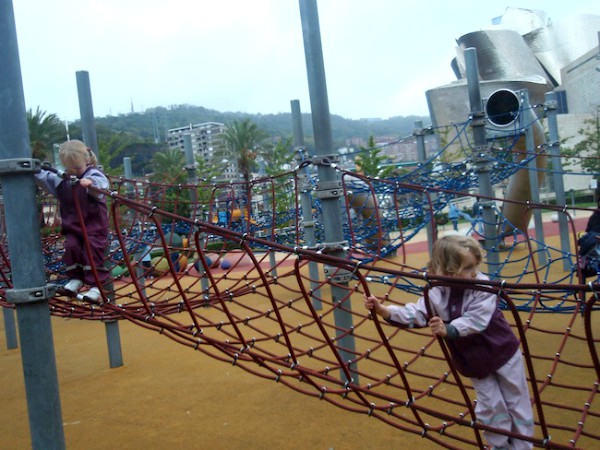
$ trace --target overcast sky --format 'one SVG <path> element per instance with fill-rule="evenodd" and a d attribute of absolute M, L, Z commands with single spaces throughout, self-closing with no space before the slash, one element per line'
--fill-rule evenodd
<path fill-rule="evenodd" d="M 95 116 L 116 115 L 158 106 L 189 104 L 217 110 L 267 114 L 290 111 L 290 100 L 298 99 L 303 112 L 310 112 L 300 14 L 297 0 L 13 0 L 18 38 L 26 107 L 57 114 L 62 120 L 79 120 L 79 111 L 75 72 L 82 70 L 89 71 Z M 600 2 L 596 0 L 531 0 L 516 4 L 489 2 L 424 0 L 407 2 L 398 0 L 318 0 L 318 7 L 330 112 L 352 119 L 428 114 L 424 91 L 455 81 L 449 62 L 455 55 L 455 40 L 464 34 L 489 27 L 492 18 L 502 15 L 508 6 L 543 10 L 555 22 L 570 14 L 600 14 Z"/>

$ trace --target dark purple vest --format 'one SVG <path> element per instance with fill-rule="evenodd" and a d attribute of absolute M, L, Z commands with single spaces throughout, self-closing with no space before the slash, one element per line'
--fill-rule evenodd
<path fill-rule="evenodd" d="M 497 371 L 512 357 L 519 347 L 519 342 L 500 309 L 496 309 L 486 329 L 481 332 L 446 341 L 451 353 L 454 364 L 461 374 L 468 377 L 483 378 Z M 451 321 L 461 316 L 464 293 L 463 289 L 451 288 L 448 306 Z"/>
<path fill-rule="evenodd" d="M 88 235 L 102 235 L 106 236 L 108 233 L 108 217 L 106 201 L 106 196 L 99 200 L 87 193 L 87 189 L 83 188 L 78 184 L 73 184 L 69 181 L 63 181 L 57 187 L 57 197 L 59 201 L 62 223 L 62 234 L 77 233 L 82 233 L 83 228 L 80 221 L 75 203 L 75 196 L 77 196 L 83 217 L 84 224 Z"/>

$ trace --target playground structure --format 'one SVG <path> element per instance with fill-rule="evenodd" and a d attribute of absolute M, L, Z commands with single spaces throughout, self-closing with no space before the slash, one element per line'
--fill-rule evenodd
<path fill-rule="evenodd" d="M 100 306 L 56 296 L 49 300 L 51 315 L 100 322 L 127 320 L 206 355 L 345 409 L 372 416 L 404 432 L 418 434 L 444 448 L 482 447 L 481 428 L 474 420 L 470 383 L 458 375 L 444 353 L 444 345 L 424 330 L 401 330 L 381 323 L 362 308 L 362 294 L 371 293 L 386 297 L 389 302 L 403 303 L 415 299 L 427 285 L 461 283 L 457 280 L 426 276 L 421 265 L 411 264 L 412 243 L 427 251 L 423 236 L 430 229 L 437 235 L 436 215 L 455 197 L 494 203 L 494 230 L 511 228 L 509 235 L 495 235 L 485 270 L 493 280 L 482 288 L 497 290 L 506 314 L 522 342 L 536 415 L 535 445 L 550 448 L 592 448 L 597 442 L 598 413 L 594 401 L 600 369 L 597 357 L 595 285 L 587 284 L 577 267 L 576 235 L 584 225 L 577 209 L 513 200 L 509 202 L 534 213 L 558 214 L 568 222 L 570 248 L 561 248 L 555 233 L 540 237 L 529 227 L 514 226 L 503 214 L 505 200 L 468 193 L 468 184 L 477 179 L 468 147 L 460 163 L 467 174 L 450 169 L 441 175 L 430 163 L 400 179 L 376 180 L 336 167 L 340 181 L 346 256 L 340 259 L 320 244 L 306 246 L 306 218 L 298 213 L 298 177 L 312 162 L 276 177 L 287 181 L 278 184 L 271 177 L 252 181 L 254 201 L 271 205 L 272 214 L 262 214 L 261 219 L 220 226 L 207 220 L 222 191 L 232 186 L 215 184 L 161 185 L 123 178 L 113 179 L 110 193 L 112 241 L 110 257 L 114 275 L 113 290 L 102 289 L 106 303 Z M 54 199 L 42 196 L 43 248 L 48 280 L 55 285 L 63 284 L 62 241 L 54 227 L 57 222 Z M 527 158 L 515 165 L 511 149 L 506 149 L 504 165 L 497 160 L 497 179 L 513 176 L 528 165 Z M 152 277 L 140 262 L 148 246 L 162 268 Z M 469 233 L 486 227 L 481 213 L 470 223 L 462 223 L 460 232 Z M 10 288 L 10 261 L 3 245 L 3 285 Z M 312 222 L 323 223 L 320 201 L 314 200 Z M 339 312 L 349 316 L 351 327 L 339 327 Z M 137 197 L 129 195 L 133 182 L 142 186 Z M 342 290 L 342 300 L 332 302 L 332 289 Z M 203 200 L 191 201 L 199 191 L 211 193 Z M 318 278 L 310 276 L 310 264 L 318 266 Z M 316 226 L 317 243 L 325 232 Z M 529 157 L 545 150 L 545 143 Z M 13 306 L 2 299 L 3 307 Z M 179 195 L 168 195 L 175 188 Z"/>
<path fill-rule="evenodd" d="M 437 218 L 452 200 L 462 197 L 480 205 L 471 223 L 459 231 L 478 235 L 487 250 L 486 272 L 492 281 L 469 287 L 497 292 L 501 305 L 521 342 L 535 415 L 535 435 L 528 439 L 541 448 L 591 448 L 597 446 L 600 417 L 596 397 L 600 375 L 597 332 L 598 283 L 585 281 L 577 263 L 576 236 L 583 226 L 564 201 L 551 205 L 523 197 L 526 173 L 530 197 L 535 195 L 544 156 L 556 149 L 556 136 L 547 144 L 539 138 L 537 119 L 545 114 L 552 135 L 552 107 L 536 115 L 527 101 L 517 96 L 520 110 L 508 109 L 523 121 L 506 121 L 502 134 L 485 138 L 485 125 L 494 118 L 480 114 L 481 101 L 471 102 L 475 113 L 463 122 L 453 124 L 457 137 L 414 171 L 396 179 L 377 180 L 340 168 L 331 156 L 323 155 L 322 137 L 317 136 L 317 153 L 290 172 L 238 185 L 240 192 L 252 192 L 253 202 L 230 203 L 227 222 L 213 223 L 219 201 L 236 187 L 196 182 L 177 186 L 146 183 L 132 190 L 140 182 L 126 177 L 112 180 L 110 200 L 112 282 L 102 288 L 103 304 L 95 305 L 55 295 L 54 287 L 64 284 L 63 243 L 54 226 L 58 223 L 52 199 L 40 197 L 44 267 L 48 287 L 40 294 L 47 303 L 28 297 L 39 292 L 19 285 L 26 270 L 19 258 L 10 255 L 12 243 L 5 232 L 0 250 L 1 303 L 6 318 L 15 308 L 27 314 L 26 306 L 48 306 L 52 315 L 106 323 L 111 364 L 114 358 L 114 324 L 124 319 L 206 355 L 339 407 L 373 417 L 401 431 L 416 434 L 444 448 L 484 447 L 481 430 L 491 428 L 476 421 L 473 392 L 468 379 L 459 376 L 448 357 L 444 342 L 431 337 L 427 330 L 398 329 L 379 322 L 362 308 L 363 294 L 375 293 L 398 305 L 413 300 L 431 285 L 464 285 L 463 280 L 431 276 L 411 256 L 410 244 L 426 233 L 428 244 L 438 236 Z M 493 187 L 505 180 L 515 180 L 517 192 L 508 199 L 495 197 Z M 559 242 L 543 228 L 543 213 L 558 214 Z M 452 163 L 436 170 L 435 159 L 460 144 Z M 142 265 L 145 252 L 155 255 L 154 270 Z M 315 123 L 326 123 L 314 107 Z M 5 212 L 11 210 L 11 195 L 6 196 Z M 308 177 L 311 190 L 300 182 L 300 176 Z M 301 207 L 299 199 L 310 201 L 311 208 Z M 534 217 L 535 230 L 530 230 L 529 217 Z M 529 129 L 538 139 L 527 139 Z M 1 216 L 10 223 L 10 212 Z"/>

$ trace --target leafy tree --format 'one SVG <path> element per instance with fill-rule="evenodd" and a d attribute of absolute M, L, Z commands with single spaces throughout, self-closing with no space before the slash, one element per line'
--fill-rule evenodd
<path fill-rule="evenodd" d="M 373 134 L 369 138 L 367 148 L 360 146 L 361 154 L 355 158 L 355 162 L 365 176 L 385 178 L 389 177 L 394 172 L 394 167 L 392 166 L 381 167 L 381 164 L 387 160 L 387 158 L 383 156 L 379 156 L 382 150 L 376 147 Z"/>
<path fill-rule="evenodd" d="M 113 133 L 98 139 L 99 162 L 103 167 L 104 172 L 110 175 L 123 175 L 124 171 L 123 167 L 122 160 L 125 155 L 126 150 L 129 145 L 133 144 L 135 138 L 125 133 Z M 114 164 L 113 162 L 120 159 L 120 163 Z"/>
<path fill-rule="evenodd" d="M 571 148 L 562 146 L 561 151 L 562 155 L 568 159 L 565 165 L 569 165 L 569 159 L 577 158 L 581 161 L 581 165 L 583 169 L 597 176 L 600 174 L 600 106 L 597 106 L 595 116 L 583 120 L 585 127 L 579 130 L 579 134 L 584 138 Z"/>
<path fill-rule="evenodd" d="M 48 114 L 38 106 L 34 114 L 31 109 L 26 111 L 27 120 L 29 129 L 30 140 L 32 151 L 32 157 L 43 161 L 51 158 L 53 151 L 53 144 L 60 144 L 66 140 L 66 134 L 64 125 L 58 117 L 54 114 Z"/>
<path fill-rule="evenodd" d="M 292 139 L 289 138 L 284 141 L 278 141 L 271 151 L 264 154 L 265 161 L 267 162 L 266 167 L 266 171 L 268 175 L 273 176 L 275 198 L 277 211 L 289 211 L 292 207 L 294 199 L 294 193 L 292 180 L 288 177 L 275 177 L 285 171 L 285 166 L 291 164 L 294 159 L 294 153 L 290 150 Z"/>
<path fill-rule="evenodd" d="M 282 140 L 278 141 L 271 151 L 263 153 L 263 157 L 267 163 L 266 168 L 267 174 L 272 176 L 280 173 L 284 171 L 286 165 L 290 165 L 294 160 L 295 155 L 290 149 L 293 138 L 289 138 L 284 141 Z"/>
<path fill-rule="evenodd" d="M 185 157 L 182 151 L 178 149 L 166 149 L 168 150 L 158 152 L 152 157 L 151 165 L 153 172 L 151 179 L 153 181 L 164 183 L 176 184 L 185 183 L 187 176 L 186 172 L 184 171 Z"/>

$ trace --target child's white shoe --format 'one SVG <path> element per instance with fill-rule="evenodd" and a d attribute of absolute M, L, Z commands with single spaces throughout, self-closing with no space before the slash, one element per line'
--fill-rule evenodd
<path fill-rule="evenodd" d="M 100 303 L 102 299 L 100 291 L 98 287 L 92 287 L 90 290 L 81 294 L 83 298 L 87 301 L 94 303 Z"/>
<path fill-rule="evenodd" d="M 76 279 L 70 279 L 68 283 L 64 285 L 64 289 L 70 292 L 75 293 L 79 292 L 79 291 L 83 285 L 83 281 Z"/>

